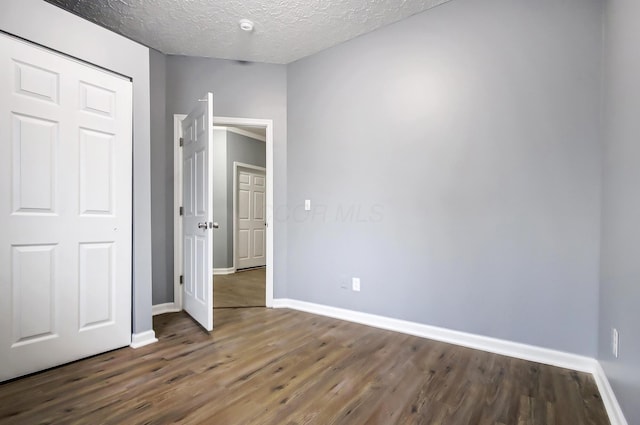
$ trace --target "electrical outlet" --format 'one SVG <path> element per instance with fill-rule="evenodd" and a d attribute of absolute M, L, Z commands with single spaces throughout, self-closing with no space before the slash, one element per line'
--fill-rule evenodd
<path fill-rule="evenodd" d="M 353 278 L 352 279 L 352 290 L 355 291 L 360 291 L 360 278 L 355 277 Z"/>
<path fill-rule="evenodd" d="M 619 357 L 619 334 L 617 329 L 613 327 L 612 332 L 612 353 L 616 359 Z"/>
<path fill-rule="evenodd" d="M 311 209 L 311 202 L 308 198 L 306 201 L 305 199 L 305 203 L 304 207 L 305 211 L 310 211 Z"/>

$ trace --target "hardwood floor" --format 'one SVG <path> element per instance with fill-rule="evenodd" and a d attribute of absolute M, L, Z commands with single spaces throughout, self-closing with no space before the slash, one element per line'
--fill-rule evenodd
<path fill-rule="evenodd" d="M 266 273 L 265 268 L 242 271 L 229 275 L 216 275 L 214 278 L 214 308 L 249 307 L 262 307 L 266 306 L 265 299 Z"/>
<path fill-rule="evenodd" d="M 260 424 L 286 425 L 305 424 L 431 424 L 596 425 L 609 423 L 592 377 L 586 374 L 515 359 L 295 311 L 250 308 L 214 310 L 216 328 L 209 336 L 182 312 L 154 317 L 154 325 L 160 342 L 136 350 L 125 348 L 0 385 L 0 423 L 7 424 Z"/>

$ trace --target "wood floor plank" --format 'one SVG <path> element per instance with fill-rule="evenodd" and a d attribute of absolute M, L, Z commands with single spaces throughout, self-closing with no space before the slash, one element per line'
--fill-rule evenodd
<path fill-rule="evenodd" d="M 266 289 L 266 270 L 263 266 L 262 268 L 239 271 L 229 275 L 218 275 L 214 276 L 214 308 L 260 307 L 266 305 L 265 297 Z"/>
<path fill-rule="evenodd" d="M 215 330 L 207 334 L 183 312 L 154 317 L 154 327 L 160 342 L 136 350 L 124 348 L 0 385 L 0 424 L 245 424 L 268 425 L 337 424 L 362 425 L 366 424 L 589 425 L 609 425 L 603 404 L 594 381 L 590 375 L 428 340 L 286 309 L 245 308 L 214 310 Z"/>
<path fill-rule="evenodd" d="M 518 416 L 518 425 L 555 425 L 555 410 L 552 404 L 543 400 L 530 397 L 523 395 L 522 397 L 521 395 Z"/>

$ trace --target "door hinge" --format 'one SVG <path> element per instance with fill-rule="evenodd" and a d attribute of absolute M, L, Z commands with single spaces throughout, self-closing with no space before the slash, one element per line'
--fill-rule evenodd
<path fill-rule="evenodd" d="M 183 206 L 180 206 L 179 209 L 179 215 L 182 216 L 183 216 L 184 212 L 184 210 Z"/>
<path fill-rule="evenodd" d="M 180 275 L 179 279 L 179 283 L 182 284 L 184 283 L 184 276 L 182 275 Z"/>
<path fill-rule="evenodd" d="M 182 137 L 180 137 L 179 141 L 179 145 L 181 148 L 184 144 L 184 138 Z"/>

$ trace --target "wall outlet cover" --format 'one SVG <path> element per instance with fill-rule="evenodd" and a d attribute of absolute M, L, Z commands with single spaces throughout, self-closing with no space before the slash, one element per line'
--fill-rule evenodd
<path fill-rule="evenodd" d="M 360 278 L 355 277 L 353 278 L 352 279 L 352 290 L 355 291 L 360 291 Z"/>

